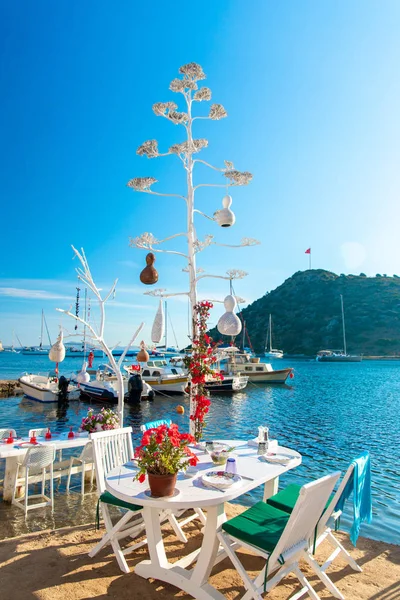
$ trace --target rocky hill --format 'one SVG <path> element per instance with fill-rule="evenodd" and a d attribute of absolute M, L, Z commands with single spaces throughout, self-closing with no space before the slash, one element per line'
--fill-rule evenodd
<path fill-rule="evenodd" d="M 348 353 L 361 353 L 367 355 L 400 355 L 400 280 L 398 276 L 377 275 L 373 277 L 367 277 L 362 273 L 358 275 L 339 275 L 323 270 L 309 270 L 296 273 L 275 290 L 269 292 L 246 308 L 242 312 L 253 347 L 258 352 L 262 352 L 264 348 L 269 316 L 271 312 L 273 323 L 273 347 L 281 349 L 286 353 L 314 355 L 321 349 L 343 349 L 340 294 L 343 295 L 344 302 L 347 348 Z M 214 329 L 210 332 L 214 339 L 221 339 L 221 335 Z"/>

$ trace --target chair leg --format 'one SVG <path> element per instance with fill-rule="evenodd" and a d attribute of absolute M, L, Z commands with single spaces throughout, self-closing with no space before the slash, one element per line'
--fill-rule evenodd
<path fill-rule="evenodd" d="M 44 496 L 45 496 L 45 490 L 46 472 L 46 468 L 43 468 L 42 470 L 42 474 L 41 491 L 41 495 Z"/>
<path fill-rule="evenodd" d="M 28 507 L 28 491 L 29 471 L 29 467 L 26 467 L 25 476 L 25 491 L 24 506 L 24 510 L 25 518 L 27 517 Z"/>
<path fill-rule="evenodd" d="M 12 504 L 14 504 L 16 500 L 17 485 L 19 472 L 19 464 L 17 464 L 17 470 L 15 476 L 14 484 L 13 489 L 12 500 Z"/>
<path fill-rule="evenodd" d="M 124 555 L 117 539 L 111 534 L 109 540 L 117 560 L 120 570 L 128 574 L 130 571 Z M 112 532 L 113 528 L 112 522 L 108 510 L 103 511 L 103 517 L 106 528 L 106 530 Z M 128 511 L 127 515 L 130 516 Z"/>
<path fill-rule="evenodd" d="M 247 599 L 251 597 L 255 600 L 262 600 L 262 596 L 258 592 L 258 588 L 262 583 L 264 579 L 265 567 L 255 580 L 252 580 L 237 557 L 235 552 L 231 549 L 231 541 L 229 537 L 224 535 L 221 531 L 217 535 L 220 542 L 241 578 L 247 591 L 243 598 Z M 259 584 L 257 586 L 257 580 L 259 580 Z"/>
<path fill-rule="evenodd" d="M 85 462 L 82 462 L 81 465 L 82 465 L 81 480 L 81 494 L 83 498 L 85 494 Z"/>
<path fill-rule="evenodd" d="M 66 489 L 67 493 L 69 493 L 70 487 L 71 475 L 72 473 L 73 457 L 70 458 L 70 463 L 68 473 L 67 484 Z"/>
<path fill-rule="evenodd" d="M 336 538 L 330 531 L 327 536 L 328 541 L 339 550 L 342 555 L 343 559 L 347 562 L 352 569 L 358 572 L 362 572 L 362 569 L 352 557 L 349 553 L 344 547 Z M 333 553 L 324 563 L 321 568 L 325 571 L 333 560 Z"/>
<path fill-rule="evenodd" d="M 95 474 L 94 467 L 94 461 L 92 464 L 91 475 L 90 483 L 92 489 L 93 486 L 94 480 L 94 472 Z"/>
<path fill-rule="evenodd" d="M 187 543 L 187 539 L 176 518 L 172 513 L 171 513 L 167 515 L 168 520 L 174 531 L 179 540 L 183 542 L 183 543 Z"/>
<path fill-rule="evenodd" d="M 49 480 L 50 488 L 50 493 L 51 507 L 51 511 L 54 512 L 54 480 L 53 467 L 53 463 L 51 463 L 50 466 L 50 482 Z"/>
<path fill-rule="evenodd" d="M 327 575 L 321 568 L 317 562 L 308 552 L 304 551 L 303 553 L 303 557 L 309 565 L 314 572 L 334 597 L 340 600 L 344 600 L 344 597 L 338 589 Z"/>
<path fill-rule="evenodd" d="M 113 526 L 109 514 L 109 510 L 107 504 L 102 503 L 100 504 L 105 526 L 106 530 L 106 534 L 102 538 L 92 549 L 89 553 L 89 557 L 93 558 L 104 546 L 111 543 L 111 539 L 114 537 L 116 538 L 118 533 L 135 514 L 129 511 Z M 127 532 L 126 537 L 130 534 Z"/>
<path fill-rule="evenodd" d="M 308 594 L 313 600 L 320 600 L 320 598 L 315 591 L 298 566 L 293 568 L 293 572 L 297 577 L 302 585 L 307 588 Z"/>

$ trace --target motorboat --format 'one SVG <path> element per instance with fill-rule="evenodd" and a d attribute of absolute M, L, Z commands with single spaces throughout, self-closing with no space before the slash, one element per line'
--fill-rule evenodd
<path fill-rule="evenodd" d="M 80 394 L 78 387 L 70 382 L 63 376 L 58 378 L 52 374 L 46 376 L 30 374 L 25 374 L 18 379 L 19 383 L 24 393 L 28 398 L 45 403 L 57 402 L 64 399 L 78 399 Z"/>
<path fill-rule="evenodd" d="M 352 355 L 346 354 L 342 351 L 326 350 L 322 350 L 317 353 L 316 360 L 319 362 L 361 362 L 362 358 L 360 355 Z"/>
<path fill-rule="evenodd" d="M 287 379 L 294 372 L 291 367 L 275 370 L 270 363 L 266 363 L 260 362 L 260 358 L 254 357 L 250 354 L 245 352 L 241 352 L 237 347 L 228 347 L 220 350 L 218 354 L 219 361 L 223 373 L 230 374 L 239 374 L 247 376 L 250 381 L 254 383 L 273 383 L 280 384 L 285 383 Z"/>
<path fill-rule="evenodd" d="M 155 392 L 181 394 L 185 393 L 185 389 L 188 382 L 188 376 L 181 367 L 173 365 L 169 365 L 165 359 L 161 358 L 156 358 L 154 359 L 150 359 L 145 363 L 142 364 L 141 374 L 144 381 L 148 383 L 152 387 Z M 135 371 L 136 365 L 124 367 L 127 372 L 131 373 Z"/>
<path fill-rule="evenodd" d="M 210 393 L 227 393 L 237 392 L 243 390 L 247 385 L 250 377 L 238 374 L 237 374 L 235 375 L 224 375 L 224 379 L 210 378 L 205 384 L 206 390 Z"/>
<path fill-rule="evenodd" d="M 79 383 L 79 387 L 81 394 L 88 397 L 94 401 L 99 401 L 118 402 L 118 381 L 115 374 L 109 365 L 100 365 L 96 372 L 96 376 L 95 380 L 83 383 Z M 129 373 L 130 377 L 124 376 L 123 379 L 125 400 L 128 402 L 134 402 L 136 399 L 136 394 L 132 393 L 139 387 L 134 380 L 138 376 L 138 371 L 133 370 Z M 142 389 L 140 399 L 144 400 L 151 399 L 155 396 L 152 388 L 147 382 L 143 380 L 141 385 Z"/>

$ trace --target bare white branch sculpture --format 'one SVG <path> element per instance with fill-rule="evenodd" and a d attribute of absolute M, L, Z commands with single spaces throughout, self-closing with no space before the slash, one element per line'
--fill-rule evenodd
<path fill-rule="evenodd" d="M 117 409 L 120 426 L 123 427 L 124 391 L 124 384 L 121 370 L 121 366 L 127 352 L 137 337 L 144 326 L 144 322 L 142 322 L 132 336 L 130 341 L 118 361 L 116 361 L 111 349 L 104 340 L 105 318 L 105 303 L 111 298 L 115 291 L 118 279 L 116 279 L 105 297 L 103 298 L 93 278 L 83 248 L 80 253 L 73 245 L 72 248 L 75 255 L 81 263 L 81 267 L 75 268 L 79 279 L 91 290 L 98 302 L 100 311 L 100 324 L 98 334 L 94 329 L 90 323 L 74 314 L 70 310 L 66 310 L 57 308 L 56 310 L 69 316 L 84 325 L 90 333 L 90 336 L 93 341 L 106 355 L 109 361 L 109 365 L 117 377 L 118 397 L 118 407 Z"/>
<path fill-rule="evenodd" d="M 247 171 L 238 171 L 231 161 L 224 161 L 224 166 L 219 168 L 193 156 L 208 146 L 208 140 L 202 138 L 194 139 L 192 129 L 194 121 L 207 119 L 216 121 L 227 117 L 227 112 L 221 104 L 213 103 L 206 116 L 192 116 L 193 103 L 211 101 L 212 93 L 208 87 L 199 87 L 198 82 L 206 78 L 202 67 L 195 63 L 189 63 L 179 68 L 180 77 L 174 79 L 170 85 L 170 91 L 182 94 L 185 106 L 183 111 L 178 111 L 178 104 L 174 102 L 159 102 L 152 105 L 155 115 L 166 119 L 176 125 L 184 128 L 185 136 L 184 141 L 174 144 L 163 155 L 159 151 L 157 140 L 148 140 L 142 143 L 137 150 L 137 154 L 150 159 L 167 155 L 176 155 L 181 161 L 186 172 L 187 195 L 156 193 L 150 187 L 158 182 L 151 176 L 131 179 L 127 185 L 135 191 L 150 194 L 183 198 L 187 206 L 187 231 L 159 240 L 149 233 L 130 239 L 130 246 L 148 250 L 180 255 L 186 259 L 189 278 L 189 295 L 192 317 L 192 340 L 196 335 L 196 322 L 194 308 L 197 301 L 197 282 L 204 277 L 213 277 L 230 280 L 243 277 L 245 272 L 239 272 L 234 276 L 200 275 L 196 267 L 196 254 L 213 245 L 232 247 L 252 246 L 260 242 L 246 237 L 239 245 L 218 244 L 212 235 L 206 235 L 202 241 L 197 238 L 194 223 L 194 212 L 224 227 L 228 227 L 234 224 L 236 215 L 229 209 L 232 199 L 226 195 L 223 200 L 224 209 L 217 211 L 212 218 L 194 206 L 196 190 L 202 187 L 218 187 L 227 189 L 231 187 L 249 185 L 253 176 Z M 222 183 L 201 183 L 193 185 L 193 170 L 196 163 L 207 167 L 222 174 L 226 180 Z M 155 247 L 166 241 L 179 236 L 187 237 L 187 253 Z M 176 295 L 162 293 L 163 297 Z M 191 415 L 193 407 L 191 402 Z"/>

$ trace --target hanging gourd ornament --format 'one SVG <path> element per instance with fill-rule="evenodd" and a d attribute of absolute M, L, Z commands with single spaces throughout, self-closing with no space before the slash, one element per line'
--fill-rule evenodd
<path fill-rule="evenodd" d="M 87 364 L 86 362 L 83 362 L 82 368 L 80 372 L 77 374 L 76 381 L 79 383 L 88 383 L 90 380 L 90 375 L 86 372 Z"/>
<path fill-rule="evenodd" d="M 154 344 L 158 344 L 161 340 L 164 334 L 164 316 L 163 303 L 162 298 L 160 298 L 159 305 L 153 324 L 151 334 L 151 339 Z"/>
<path fill-rule="evenodd" d="M 155 261 L 155 255 L 152 253 L 148 253 L 146 257 L 146 266 L 140 274 L 140 280 L 143 284 L 148 285 L 152 285 L 158 282 L 158 273 L 153 265 Z"/>
<path fill-rule="evenodd" d="M 65 347 L 63 343 L 63 334 L 61 330 L 55 343 L 51 348 L 49 352 L 49 359 L 54 362 L 58 363 L 63 361 L 65 357 L 66 352 Z"/>
<path fill-rule="evenodd" d="M 227 295 L 224 301 L 224 304 L 226 312 L 221 316 L 217 324 L 217 328 L 219 332 L 223 335 L 232 336 L 236 336 L 241 332 L 242 328 L 242 324 L 240 320 L 234 312 L 237 304 L 236 299 L 231 295 Z"/>
<path fill-rule="evenodd" d="M 147 363 L 149 360 L 149 355 L 147 351 L 146 350 L 144 341 L 143 340 L 140 344 L 140 348 L 141 348 L 137 355 L 137 362 L 143 362 Z"/>
<path fill-rule="evenodd" d="M 219 210 L 214 213 L 214 218 L 220 227 L 229 227 L 234 225 L 236 219 L 234 214 L 230 207 L 232 203 L 232 197 L 229 195 L 225 195 L 222 200 L 223 209 Z"/>

